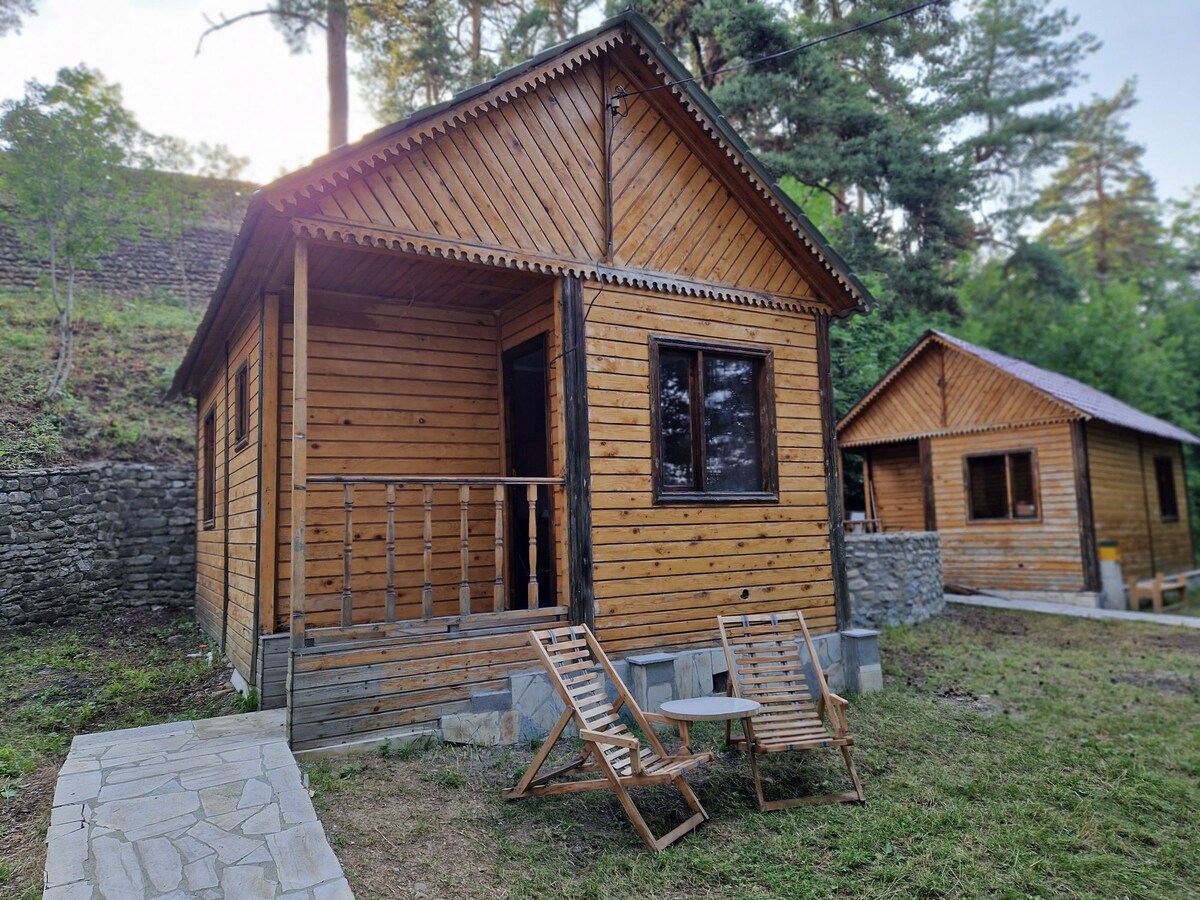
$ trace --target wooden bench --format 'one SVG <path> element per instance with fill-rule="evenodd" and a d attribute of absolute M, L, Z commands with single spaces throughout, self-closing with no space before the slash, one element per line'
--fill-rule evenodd
<path fill-rule="evenodd" d="M 1166 576 L 1160 572 L 1152 579 L 1139 580 L 1135 578 L 1129 580 L 1129 589 L 1128 600 L 1130 610 L 1140 610 L 1141 600 L 1150 599 L 1153 612 L 1163 612 L 1163 594 L 1169 592 L 1178 592 L 1179 596 L 1178 604 L 1186 603 L 1188 579 L 1200 573 L 1200 569 Z"/>

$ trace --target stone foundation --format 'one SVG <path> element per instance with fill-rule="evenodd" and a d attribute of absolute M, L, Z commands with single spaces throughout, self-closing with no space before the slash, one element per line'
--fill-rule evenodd
<path fill-rule="evenodd" d="M 852 624 L 856 627 L 875 628 L 917 623 L 941 612 L 945 603 L 943 586 L 939 535 L 935 532 L 904 532 L 877 534 L 847 534 L 845 540 L 846 565 Z"/>
<path fill-rule="evenodd" d="M 81 613 L 110 608 L 157 605 L 187 608 L 193 604 L 195 568 L 195 479 L 191 467 L 108 462 L 68 468 L 0 472 L 0 628 L 59 622 Z"/>
<path fill-rule="evenodd" d="M 510 675 L 507 689 L 473 694 L 471 710 L 440 719 L 441 738 L 449 742 L 490 746 L 545 737 L 561 716 L 564 706 L 545 671 L 540 668 Z M 642 654 L 611 660 L 615 671 L 642 709 L 653 712 L 670 700 L 723 693 L 729 669 L 723 649 L 719 646 Z M 812 639 L 832 692 L 869 693 L 883 688 L 877 641 L 878 632 L 866 629 L 854 629 L 839 633 L 819 635 Z M 615 696 L 615 689 L 609 684 L 609 694 Z M 802 658 L 808 653 L 801 647 Z"/>

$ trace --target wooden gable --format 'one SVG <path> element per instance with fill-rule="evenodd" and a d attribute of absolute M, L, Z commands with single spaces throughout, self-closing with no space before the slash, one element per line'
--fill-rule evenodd
<path fill-rule="evenodd" d="M 278 210 L 315 221 L 308 234 L 327 238 L 340 221 L 365 226 L 366 231 L 337 237 L 357 243 L 386 243 L 398 237 L 416 250 L 544 270 L 557 268 L 622 283 L 657 281 L 662 288 L 746 300 L 779 301 L 783 306 L 840 307 L 846 303 L 844 287 L 830 282 L 829 271 L 797 237 L 744 173 L 729 161 L 729 153 L 670 90 L 628 96 L 607 135 L 605 123 L 610 95 L 617 88 L 661 85 L 647 55 L 636 52 L 629 36 L 617 36 L 592 55 L 538 78 L 525 90 L 512 90 L 477 114 L 455 116 L 444 126 L 407 137 L 407 145 L 333 179 L 337 187 L 272 200 Z"/>
<path fill-rule="evenodd" d="M 844 447 L 885 443 L 937 435 L 989 430 L 1080 418 L 1078 413 L 999 369 L 931 336 L 921 343 L 848 414 L 839 428 L 839 443 Z"/>

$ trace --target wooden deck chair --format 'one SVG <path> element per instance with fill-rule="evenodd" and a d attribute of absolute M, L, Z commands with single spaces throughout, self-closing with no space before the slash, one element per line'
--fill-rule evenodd
<path fill-rule="evenodd" d="M 729 667 L 728 694 L 761 703 L 761 709 L 751 718 L 746 735 L 734 739 L 727 724 L 726 738 L 730 742 L 747 748 L 760 808 L 767 811 L 814 803 L 865 801 L 863 790 L 849 751 L 854 739 L 849 733 L 845 712 L 848 701 L 830 692 L 801 612 L 718 617 L 718 623 Z M 840 748 L 854 788 L 852 792 L 769 801 L 765 799 L 758 763 L 759 755 L 820 748 Z M 813 666 L 807 672 L 800 653 L 800 640 L 804 643 Z"/>
<path fill-rule="evenodd" d="M 606 789 L 613 790 L 643 841 L 655 851 L 662 850 L 709 818 L 682 774 L 711 758 L 711 753 L 669 755 L 651 727 L 651 723 L 671 725 L 665 717 L 641 711 L 588 628 L 581 625 L 530 632 L 530 639 L 566 708 L 518 784 L 504 793 L 505 799 L 513 800 L 531 796 Z M 629 788 L 670 782 L 676 784 L 693 815 L 661 838 L 655 837 L 629 794 Z M 573 719 L 585 744 L 582 755 L 573 762 L 539 775 L 558 738 Z M 646 746 L 618 719 L 618 710 L 624 705 L 645 736 Z M 600 778 L 548 783 L 557 776 L 601 771 Z M 616 701 L 609 700 L 604 683 L 605 673 L 617 691 Z"/>

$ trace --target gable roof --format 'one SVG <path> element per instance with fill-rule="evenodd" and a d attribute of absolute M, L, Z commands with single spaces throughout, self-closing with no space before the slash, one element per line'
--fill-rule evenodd
<path fill-rule="evenodd" d="M 692 76 L 665 47 L 661 37 L 643 16 L 628 9 L 592 30 L 556 46 L 440 104 L 422 110 L 332 152 L 260 189 L 252 198 L 228 264 L 199 329 L 175 377 L 171 393 L 180 393 L 188 386 L 201 349 L 207 339 L 260 225 L 296 209 L 303 201 L 325 196 L 374 168 L 483 115 L 596 58 L 626 41 L 665 85 L 664 90 L 682 105 L 778 218 L 782 236 L 790 230 L 796 253 L 812 262 L 826 283 L 831 314 L 843 316 L 866 310 L 873 301 L 866 288 L 795 203 L 782 190 L 695 81 L 669 84 Z M 621 283 L 627 279 L 621 269 L 597 260 L 579 260 L 586 265 L 574 274 Z M 669 277 L 660 279 L 667 290 L 679 290 Z M 454 256 L 454 249 L 437 248 L 437 255 Z M 351 234 L 340 239 L 355 243 L 362 239 Z M 551 271 L 551 266 L 536 264 L 536 271 Z M 513 266 L 514 262 L 505 259 L 498 264 Z"/>
<path fill-rule="evenodd" d="M 932 343 L 938 343 L 970 355 L 1056 401 L 1085 419 L 1094 419 L 1139 432 L 1191 444 L 1200 444 L 1200 438 L 1172 424 L 1137 409 L 1099 390 L 1074 379 L 973 344 L 943 332 L 931 329 L 925 332 L 888 373 L 860 399 L 838 424 L 839 432 L 872 403 L 903 370 Z"/>

